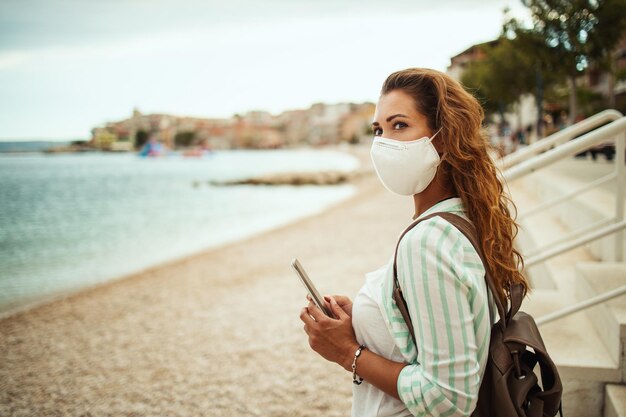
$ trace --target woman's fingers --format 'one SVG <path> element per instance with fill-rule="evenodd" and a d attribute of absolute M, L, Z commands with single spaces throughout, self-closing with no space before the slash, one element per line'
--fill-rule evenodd
<path fill-rule="evenodd" d="M 312 323 L 318 323 L 325 320 L 328 320 L 328 317 L 314 304 L 310 303 L 308 307 L 304 307 L 301 311 L 300 315 L 300 319 L 307 325 L 311 326 Z"/>
<path fill-rule="evenodd" d="M 330 300 L 329 296 L 324 296 L 323 301 L 324 299 L 324 304 L 327 309 L 331 311 Z"/>
<path fill-rule="evenodd" d="M 307 307 L 302 308 L 300 314 L 300 318 L 304 324 L 303 329 L 307 335 L 309 346 L 316 352 L 329 361 L 337 362 L 343 366 L 346 356 L 346 352 L 350 351 L 349 355 L 352 355 L 356 341 L 350 317 L 352 304 L 349 298 L 340 295 L 341 300 L 345 302 L 343 307 L 334 296 L 330 297 L 325 297 L 325 302 L 330 308 L 335 317 L 329 317 L 307 297 L 309 301 Z M 345 311 L 344 308 L 349 309 L 350 311 Z"/>
<path fill-rule="evenodd" d="M 311 324 L 315 322 L 315 321 L 311 316 L 307 307 L 304 307 L 301 311 L 300 315 L 300 319 L 305 323 L 305 328 L 308 324 L 310 326 Z"/>
<path fill-rule="evenodd" d="M 318 307 L 311 302 L 310 302 L 308 307 L 307 308 L 308 312 L 313 318 L 316 322 L 319 322 L 324 320 L 328 318 Z"/>
<path fill-rule="evenodd" d="M 324 297 L 324 298 L 327 305 L 332 312 L 333 310 L 330 304 L 331 298 L 334 298 L 336 302 L 343 311 L 350 317 L 352 316 L 352 306 L 353 304 L 350 298 L 342 295 L 328 295 Z M 336 317 L 340 317 L 336 314 L 335 315 Z"/>
<path fill-rule="evenodd" d="M 346 318 L 349 317 L 348 315 L 337 302 L 334 297 L 330 297 L 330 304 L 332 311 L 335 315 L 337 318 L 341 320 Z"/>
<path fill-rule="evenodd" d="M 325 297 L 329 303 L 331 297 L 335 299 L 339 305 L 343 305 L 346 304 L 351 303 L 351 301 L 349 297 L 342 295 L 331 295 Z"/>

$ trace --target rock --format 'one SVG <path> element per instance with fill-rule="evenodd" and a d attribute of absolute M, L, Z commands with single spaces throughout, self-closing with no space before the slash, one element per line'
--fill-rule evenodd
<path fill-rule="evenodd" d="M 344 183 L 362 174 L 361 172 L 327 171 L 322 172 L 299 172 L 270 174 L 262 176 L 228 181 L 209 181 L 210 185 L 226 186 L 231 185 L 334 185 Z"/>

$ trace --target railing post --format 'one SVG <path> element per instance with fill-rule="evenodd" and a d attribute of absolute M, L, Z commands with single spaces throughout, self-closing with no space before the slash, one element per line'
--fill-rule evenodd
<path fill-rule="evenodd" d="M 614 160 L 616 164 L 615 172 L 616 174 L 616 214 L 615 212 L 616 222 L 618 223 L 624 220 L 624 205 L 626 182 L 625 155 L 626 155 L 626 130 L 617 136 L 616 135 L 615 144 L 616 152 Z M 620 262 L 624 261 L 624 230 L 615 233 L 615 261 Z"/>

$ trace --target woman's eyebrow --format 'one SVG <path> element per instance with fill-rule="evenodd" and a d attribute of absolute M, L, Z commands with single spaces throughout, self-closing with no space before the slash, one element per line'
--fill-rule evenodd
<path fill-rule="evenodd" d="M 390 122 L 391 121 L 395 118 L 398 117 L 402 117 L 407 118 L 409 117 L 403 114 L 394 114 L 396 115 L 389 116 L 386 120 L 386 122 Z M 376 121 L 374 121 L 373 123 L 372 121 L 372 126 L 377 126 L 380 124 Z"/>

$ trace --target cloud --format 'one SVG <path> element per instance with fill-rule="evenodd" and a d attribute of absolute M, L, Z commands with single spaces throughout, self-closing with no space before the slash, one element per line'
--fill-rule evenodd
<path fill-rule="evenodd" d="M 262 22 L 281 22 L 308 18 L 370 16 L 375 15 L 386 16 L 410 13 L 447 13 L 474 10 L 501 9 L 517 0 L 483 0 L 477 3 L 464 0 L 398 0 L 393 2 L 383 1 L 347 0 L 235 0 L 110 0 L 106 1 L 86 0 L 3 0 L 0 16 L 0 51 L 39 49 L 50 46 L 66 46 L 114 41 L 128 38 L 212 27 L 242 26 Z"/>
<path fill-rule="evenodd" d="M 0 71 L 4 69 L 11 68 L 19 66 L 27 61 L 29 54 L 22 52 L 7 52 L 5 53 L 0 53 Z"/>
<path fill-rule="evenodd" d="M 70 15 L 66 6 L 49 15 L 59 30 L 48 38 L 40 32 L 29 40 L 28 47 L 10 46 L 0 50 L 0 137 L 87 137 L 91 128 L 106 121 L 126 117 L 134 106 L 147 113 L 158 112 L 214 117 L 261 109 L 276 113 L 286 109 L 307 107 L 317 101 L 331 102 L 375 100 L 381 82 L 391 71 L 412 66 L 423 66 L 445 70 L 451 56 L 476 43 L 489 40 L 498 35 L 502 16 L 500 1 L 486 0 L 480 4 L 497 4 L 490 8 L 467 9 L 460 1 L 442 0 L 437 7 L 424 7 L 423 2 L 415 1 L 403 8 L 394 3 L 322 0 L 313 1 L 271 0 L 255 3 L 233 0 L 223 3 L 210 2 L 196 6 L 204 12 L 196 15 L 185 8 L 191 2 L 180 0 L 180 7 L 172 9 L 169 21 L 158 6 L 174 4 L 165 0 L 150 0 L 158 11 L 150 11 L 144 0 L 112 0 L 100 3 L 85 0 L 75 3 L 74 15 Z M 44 8 L 28 19 L 39 21 L 48 9 Z M 50 0 L 52 5 L 65 2 Z M 32 6 L 33 0 L 22 0 Z M 7 31 L 0 23 L 0 32 Z"/>

